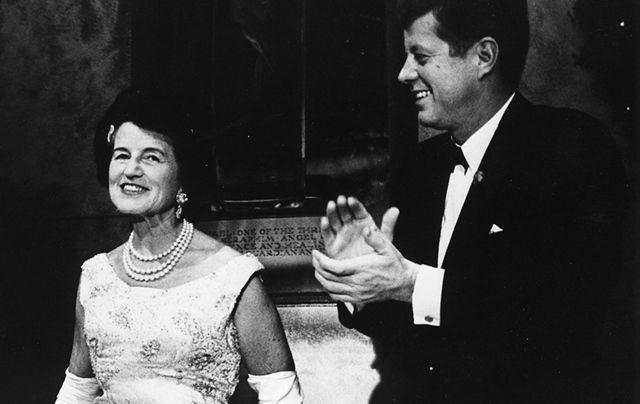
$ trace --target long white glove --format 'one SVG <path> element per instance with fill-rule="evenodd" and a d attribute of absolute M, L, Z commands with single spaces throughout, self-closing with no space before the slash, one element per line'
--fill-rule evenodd
<path fill-rule="evenodd" d="M 68 368 L 65 371 L 65 378 L 57 396 L 56 404 L 80 404 L 93 403 L 94 399 L 100 395 L 100 387 L 95 377 L 89 378 L 81 378 L 71 373 Z"/>
<path fill-rule="evenodd" d="M 295 371 L 282 371 L 264 375 L 248 375 L 248 383 L 251 388 L 258 393 L 259 404 L 301 404 L 303 401 L 303 394 Z"/>

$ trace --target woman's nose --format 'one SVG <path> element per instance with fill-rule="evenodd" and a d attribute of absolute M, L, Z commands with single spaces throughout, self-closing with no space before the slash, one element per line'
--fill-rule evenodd
<path fill-rule="evenodd" d="M 124 170 L 124 174 L 128 177 L 133 177 L 140 176 L 142 173 L 139 162 L 138 160 L 134 158 L 130 158 L 127 162 L 127 163 Z"/>
<path fill-rule="evenodd" d="M 407 55 L 403 66 L 400 71 L 398 75 L 398 79 L 401 83 L 406 84 L 416 79 L 417 78 L 417 74 L 413 66 L 411 59 L 411 55 Z"/>

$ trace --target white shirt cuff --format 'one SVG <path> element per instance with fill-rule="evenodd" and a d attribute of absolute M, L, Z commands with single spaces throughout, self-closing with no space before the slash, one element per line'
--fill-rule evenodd
<path fill-rule="evenodd" d="M 425 265 L 420 265 L 410 262 L 407 264 L 418 266 L 416 280 L 412 297 L 412 307 L 414 322 L 415 325 L 423 325 L 440 326 L 441 301 L 444 275 L 445 270 Z"/>

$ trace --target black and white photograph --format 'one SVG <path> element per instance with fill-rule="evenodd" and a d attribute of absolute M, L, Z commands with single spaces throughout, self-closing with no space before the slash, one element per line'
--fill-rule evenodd
<path fill-rule="evenodd" d="M 631 404 L 640 402 L 640 251 L 638 127 L 640 117 L 639 4 L 629 0 L 1 0 L 0 5 L 0 219 L 4 281 L 0 287 L 2 403 L 31 404 L 566 404 Z"/>

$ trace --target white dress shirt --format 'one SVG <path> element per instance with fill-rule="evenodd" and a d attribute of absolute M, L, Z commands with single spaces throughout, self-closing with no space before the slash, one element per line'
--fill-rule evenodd
<path fill-rule="evenodd" d="M 463 154 L 469 166 L 466 172 L 462 165 L 457 165 L 450 175 L 447 190 L 439 240 L 437 268 L 426 265 L 420 265 L 406 260 L 406 265 L 414 265 L 418 267 L 417 277 L 412 296 L 412 304 L 414 320 L 414 324 L 440 326 L 441 297 L 445 270 L 442 266 L 457 221 L 474 178 L 477 172 L 483 157 L 491 141 L 501 119 L 514 96 L 514 93 L 496 114 L 479 129 L 461 146 Z"/>

